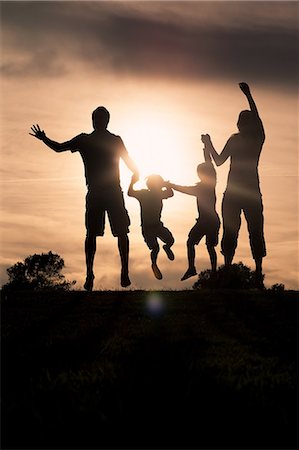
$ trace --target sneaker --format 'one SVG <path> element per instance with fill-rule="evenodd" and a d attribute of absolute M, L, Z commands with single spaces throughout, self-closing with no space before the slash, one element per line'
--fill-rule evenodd
<path fill-rule="evenodd" d="M 165 244 L 164 246 L 163 244 L 163 248 L 165 252 L 166 253 L 169 260 L 174 260 L 175 258 L 174 254 L 171 249 L 170 247 Z"/>
<path fill-rule="evenodd" d="M 152 269 L 154 274 L 157 279 L 161 280 L 163 278 L 162 274 L 159 269 L 157 265 L 153 263 L 152 265 Z"/>
<path fill-rule="evenodd" d="M 181 279 L 181 281 L 183 281 L 187 279 L 196 275 L 197 275 L 196 269 L 194 268 L 189 268 L 186 272 Z"/>
<path fill-rule="evenodd" d="M 127 286 L 131 285 L 131 281 L 130 281 L 128 273 L 121 273 L 121 286 L 124 287 L 129 287 Z"/>
<path fill-rule="evenodd" d="M 84 289 L 90 292 L 93 290 L 94 276 L 94 274 L 91 274 L 86 276 L 86 280 L 84 285 Z"/>

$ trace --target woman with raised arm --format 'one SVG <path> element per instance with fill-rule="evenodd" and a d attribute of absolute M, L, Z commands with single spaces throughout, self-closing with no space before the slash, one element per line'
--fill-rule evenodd
<path fill-rule="evenodd" d="M 263 289 L 262 260 L 266 253 L 264 234 L 263 206 L 258 173 L 258 164 L 265 137 L 264 129 L 257 108 L 250 91 L 248 84 L 242 82 L 238 85 L 248 100 L 250 110 L 241 111 L 237 124 L 239 132 L 230 137 L 221 153 L 217 153 L 208 134 L 204 136 L 204 142 L 217 166 L 221 165 L 230 157 L 230 167 L 227 184 L 222 203 L 223 235 L 221 245 L 222 253 L 225 259 L 225 264 L 228 268 L 232 263 L 237 245 L 238 235 L 241 223 L 241 213 L 243 209 L 247 224 L 252 255 L 256 265 L 256 286 Z"/>

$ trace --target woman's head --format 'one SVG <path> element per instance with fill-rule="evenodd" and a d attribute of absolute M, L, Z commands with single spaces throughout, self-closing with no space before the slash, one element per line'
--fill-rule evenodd
<path fill-rule="evenodd" d="M 238 130 L 239 128 L 240 133 L 250 133 L 254 130 L 256 121 L 255 116 L 253 112 L 248 110 L 244 110 L 240 112 L 237 124 Z"/>

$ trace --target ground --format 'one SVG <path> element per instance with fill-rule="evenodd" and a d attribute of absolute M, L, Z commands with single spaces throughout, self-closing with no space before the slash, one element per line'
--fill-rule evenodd
<path fill-rule="evenodd" d="M 270 292 L 215 290 L 187 291 L 134 291 L 43 293 L 21 293 L 2 297 L 2 448 L 60 448 L 104 448 L 121 448 L 268 449 L 284 449 L 297 448 L 296 366 L 297 348 L 297 292 Z"/>

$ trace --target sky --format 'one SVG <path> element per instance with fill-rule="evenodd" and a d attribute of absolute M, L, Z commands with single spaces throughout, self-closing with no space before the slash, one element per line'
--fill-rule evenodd
<path fill-rule="evenodd" d="M 221 151 L 229 137 L 237 131 L 236 123 L 239 112 L 249 107 L 238 86 L 239 81 L 248 82 L 265 127 L 266 137 L 259 168 L 264 207 L 267 256 L 264 260 L 265 286 L 283 282 L 288 289 L 298 289 L 298 1 L 260 1 L 157 1 L 65 1 L 1 1 L 1 123 L 0 182 L 0 285 L 7 281 L 6 268 L 32 254 L 53 251 L 65 259 L 64 275 L 71 280 L 77 280 L 76 288 L 81 289 L 84 282 L 85 268 L 83 243 L 85 235 L 84 216 L 86 189 L 82 162 L 79 154 L 55 153 L 28 134 L 32 124 L 38 123 L 51 139 L 65 141 L 80 133 L 92 131 L 91 113 L 99 105 L 107 106 L 111 115 L 109 131 L 121 136 L 130 154 L 140 168 L 141 178 L 140 187 L 144 186 L 144 178 L 151 173 L 158 173 L 175 183 L 191 185 L 197 182 L 196 165 L 203 161 L 201 134 L 209 132 L 217 150 Z M 126 196 L 131 172 L 121 162 L 121 181 L 130 218 L 130 273 L 133 289 L 190 289 L 197 277 L 184 282 L 179 281 L 187 267 L 186 252 L 186 238 L 197 217 L 195 198 L 179 193 L 164 202 L 162 220 L 175 236 L 175 261 L 169 261 L 163 251 L 159 256 L 159 266 L 163 274 L 163 281 L 156 280 L 151 271 L 149 251 L 141 236 L 139 202 Z M 95 289 L 119 289 L 119 259 L 116 242 L 107 223 L 104 237 L 97 240 L 97 253 L 95 261 Z M 244 215 L 234 262 L 240 261 L 254 269 Z M 217 168 L 217 209 L 220 216 L 222 195 L 225 189 L 229 163 Z M 196 249 L 197 272 L 210 268 L 204 241 Z M 224 264 L 219 245 L 217 251 L 219 264 Z"/>

